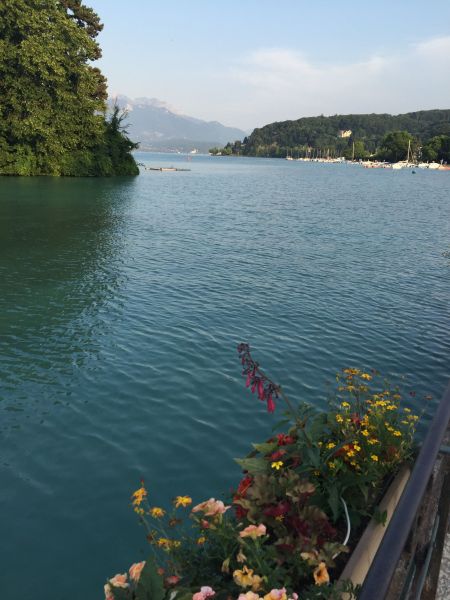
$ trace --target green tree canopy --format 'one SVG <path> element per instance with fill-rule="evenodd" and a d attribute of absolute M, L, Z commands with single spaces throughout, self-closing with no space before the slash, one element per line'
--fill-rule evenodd
<path fill-rule="evenodd" d="M 0 7 L 0 174 L 39 175 L 112 175 L 124 170 L 114 161 L 117 153 L 111 146 L 110 125 L 105 119 L 107 90 L 105 77 L 91 63 L 101 56 L 100 48 L 95 39 L 102 27 L 99 18 L 92 9 L 84 6 L 80 0 L 2 0 Z M 114 137 L 114 144 L 119 144 L 127 153 L 134 146 L 124 135 Z M 134 160 L 129 155 L 128 174 L 137 174 L 138 170 Z"/>
<path fill-rule="evenodd" d="M 406 160 L 408 153 L 408 148 L 410 148 L 410 161 L 412 158 L 412 154 L 417 148 L 417 142 L 413 137 L 413 136 L 406 131 L 394 131 L 385 135 L 381 143 L 380 149 L 378 153 L 378 157 L 389 162 L 396 162 Z"/>
<path fill-rule="evenodd" d="M 423 146 L 422 151 L 422 160 L 433 162 L 433 161 L 440 162 L 441 160 L 447 163 L 450 163 L 450 136 L 444 135 L 440 135 L 432 138 Z"/>

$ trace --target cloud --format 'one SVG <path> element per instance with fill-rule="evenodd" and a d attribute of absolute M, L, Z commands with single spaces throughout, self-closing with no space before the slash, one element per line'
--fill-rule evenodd
<path fill-rule="evenodd" d="M 277 120 L 291 119 L 320 114 L 385 112 L 398 113 L 431 108 L 448 108 L 450 96 L 450 36 L 436 38 L 410 45 L 403 51 L 388 55 L 375 54 L 364 60 L 345 63 L 315 63 L 305 54 L 286 48 L 260 48 L 245 56 L 228 71 L 227 78 L 234 84 L 236 97 L 242 100 L 247 96 L 252 98 L 248 113 L 260 121 L 260 125 Z"/>

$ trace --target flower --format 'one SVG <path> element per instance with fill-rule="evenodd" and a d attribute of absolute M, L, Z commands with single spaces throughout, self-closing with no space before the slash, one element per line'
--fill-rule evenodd
<path fill-rule="evenodd" d="M 145 561 L 143 561 L 138 563 L 134 563 L 129 569 L 129 571 L 130 579 L 135 582 L 138 582 L 142 571 L 145 565 Z"/>
<path fill-rule="evenodd" d="M 181 507 L 185 507 L 191 504 L 193 499 L 188 496 L 178 496 L 174 499 L 174 503 L 176 508 Z"/>
<path fill-rule="evenodd" d="M 328 583 L 329 583 L 330 579 L 326 566 L 325 562 L 320 562 L 318 566 L 313 572 L 314 579 L 316 585 L 322 585 Z"/>
<path fill-rule="evenodd" d="M 192 600 L 206 600 L 206 599 L 214 596 L 215 592 L 211 587 L 207 586 L 202 586 L 204 587 L 201 587 L 200 591 L 192 595 Z"/>
<path fill-rule="evenodd" d="M 193 513 L 199 512 L 203 512 L 205 516 L 215 516 L 223 514 L 232 506 L 225 506 L 223 502 L 215 499 L 211 497 L 209 500 L 199 504 L 195 506 L 192 510 Z"/>
<path fill-rule="evenodd" d="M 104 586 L 105 600 L 114 600 L 112 589 L 109 583 L 105 584 Z"/>
<path fill-rule="evenodd" d="M 162 518 L 165 514 L 165 513 L 164 509 L 157 507 L 153 507 L 150 511 L 151 516 L 155 518 Z"/>
<path fill-rule="evenodd" d="M 200 536 L 197 540 L 197 545 L 203 545 L 206 541 L 206 537 L 204 536 Z"/>
<path fill-rule="evenodd" d="M 242 530 L 239 534 L 241 538 L 247 537 L 251 537 L 253 539 L 257 539 L 255 538 L 260 537 L 266 534 L 266 526 L 263 524 L 257 525 L 259 526 L 251 525 L 247 526 L 246 528 Z"/>
<path fill-rule="evenodd" d="M 173 575 L 165 578 L 165 583 L 169 586 L 173 586 L 177 584 L 179 581 L 180 579 L 181 578 L 175 575 Z"/>
<path fill-rule="evenodd" d="M 248 593 L 243 594 L 241 593 L 238 598 L 238 600 L 260 600 L 260 599 L 259 595 L 251 591 L 246 592 Z"/>
<path fill-rule="evenodd" d="M 267 594 L 262 598 L 265 600 L 287 600 L 286 589 L 284 588 L 280 588 L 282 589 L 273 589 Z"/>
<path fill-rule="evenodd" d="M 374 454 L 373 455 L 372 453 L 371 458 L 373 461 L 378 462 L 379 460 L 378 456 Z"/>
<path fill-rule="evenodd" d="M 351 405 L 347 402 L 345 401 L 341 403 L 341 407 L 345 408 L 349 408 L 350 406 Z"/>
<path fill-rule="evenodd" d="M 328 449 L 331 449 L 335 447 L 337 445 L 334 442 L 330 442 L 326 444 L 326 448 Z"/>
<path fill-rule="evenodd" d="M 335 418 L 338 423 L 343 423 L 343 418 L 340 414 L 336 414 Z"/>
<path fill-rule="evenodd" d="M 241 548 L 236 556 L 236 558 L 237 562 L 241 563 L 245 562 L 247 558 L 244 553 L 243 554 Z"/>
<path fill-rule="evenodd" d="M 140 488 L 133 493 L 132 496 L 133 501 L 132 502 L 133 506 L 138 507 L 143 501 L 147 496 L 147 492 L 143 485 L 141 488 Z"/>
<path fill-rule="evenodd" d="M 282 462 L 284 461 L 276 461 L 271 463 L 271 468 L 276 470 L 280 470 L 284 463 Z"/>
<path fill-rule="evenodd" d="M 254 592 L 258 591 L 261 587 L 262 579 L 259 575 L 254 575 L 252 569 L 250 569 L 245 565 L 242 570 L 235 570 L 233 573 L 233 578 L 236 584 L 242 587 L 251 587 Z"/>
<path fill-rule="evenodd" d="M 109 580 L 109 583 L 114 587 L 124 588 L 128 588 L 129 587 L 129 583 L 127 581 L 127 575 L 128 574 L 125 573 L 121 574 L 116 574 L 113 578 Z"/>
<path fill-rule="evenodd" d="M 373 378 L 372 377 L 371 375 L 366 373 L 362 373 L 361 376 L 361 378 L 366 380 L 369 381 Z"/>

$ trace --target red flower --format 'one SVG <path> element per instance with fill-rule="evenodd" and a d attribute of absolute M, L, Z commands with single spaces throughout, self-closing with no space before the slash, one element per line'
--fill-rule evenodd
<path fill-rule="evenodd" d="M 285 450 L 279 450 L 271 454 L 270 459 L 272 461 L 277 461 L 281 459 L 284 454 L 285 456 L 286 452 Z"/>
<path fill-rule="evenodd" d="M 351 416 L 351 421 L 355 424 L 359 426 L 361 424 L 361 420 L 359 415 L 355 413 L 354 412 Z"/>
<path fill-rule="evenodd" d="M 295 440 L 292 436 L 281 433 L 277 435 L 278 442 L 278 446 L 282 446 L 292 444 L 296 441 Z"/>
<path fill-rule="evenodd" d="M 238 520 L 243 519 L 245 518 L 249 510 L 245 509 L 239 505 L 234 505 L 234 508 L 236 516 Z"/>
<path fill-rule="evenodd" d="M 240 497 L 245 497 L 246 493 L 248 489 L 251 485 L 253 481 L 252 476 L 248 475 L 242 479 L 237 489 L 237 495 L 242 496 Z"/>
<path fill-rule="evenodd" d="M 267 399 L 267 408 L 269 413 L 273 413 L 275 410 L 275 404 L 272 397 L 272 393 L 271 395 L 270 393 Z"/>
<path fill-rule="evenodd" d="M 285 501 L 281 501 L 276 505 L 270 506 L 264 509 L 263 513 L 267 516 L 275 517 L 282 516 L 286 515 L 290 510 L 291 506 L 289 502 Z"/>

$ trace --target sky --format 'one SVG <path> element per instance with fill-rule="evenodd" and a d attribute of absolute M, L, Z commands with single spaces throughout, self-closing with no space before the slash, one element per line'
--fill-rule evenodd
<path fill-rule="evenodd" d="M 85 0 L 100 16 L 105 28 L 98 38 L 104 55 L 97 64 L 108 78 L 110 95 L 122 94 L 132 98 L 142 97 L 157 98 L 169 104 L 183 114 L 240 128 L 248 131 L 268 123 L 307 116 L 358 113 L 397 113 L 436 108 L 450 108 L 450 0 L 378 0 L 374 2 L 337 0 L 173 0 L 166 2 L 160 0 Z"/>

